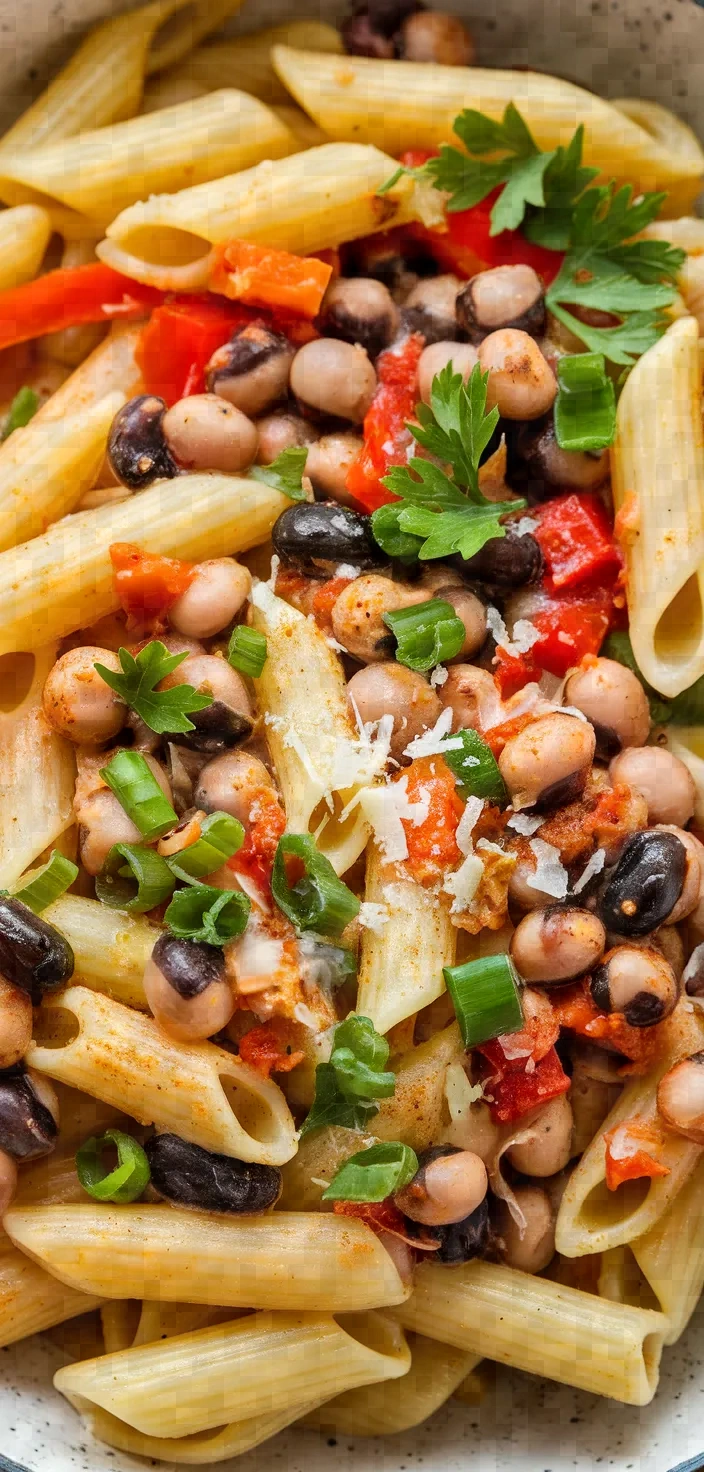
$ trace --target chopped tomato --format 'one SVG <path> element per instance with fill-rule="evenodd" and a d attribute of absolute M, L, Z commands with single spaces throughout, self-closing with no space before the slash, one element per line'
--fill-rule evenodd
<path fill-rule="evenodd" d="M 626 1181 L 644 1178 L 656 1179 L 670 1175 L 670 1169 L 648 1152 L 662 1144 L 657 1131 L 645 1121 L 634 1118 L 623 1121 L 604 1134 L 605 1152 L 606 1185 L 610 1191 L 614 1191 Z"/>
<path fill-rule="evenodd" d="M 407 782 L 406 794 L 409 802 L 427 808 L 427 816 L 420 822 L 402 819 L 408 848 L 408 865 L 415 878 L 421 883 L 434 882 L 441 873 L 456 866 L 461 860 L 462 856 L 456 842 L 455 834 L 464 806 L 457 793 L 455 778 L 441 756 L 418 758 L 394 780 Z"/>
<path fill-rule="evenodd" d="M 426 342 L 421 334 L 410 334 L 400 346 L 388 349 L 379 355 L 376 365 L 378 383 L 371 406 L 364 420 L 364 440 L 362 450 L 348 471 L 346 482 L 347 489 L 367 512 L 398 499 L 380 483 L 393 466 L 407 464 L 407 450 L 412 443 L 412 436 L 405 423 L 414 417 L 418 398 L 417 379 L 418 362 Z"/>
<path fill-rule="evenodd" d="M 250 878 L 265 897 L 270 895 L 271 875 L 278 842 L 285 830 L 286 822 L 285 815 L 276 795 L 271 788 L 263 787 L 257 791 L 250 813 L 250 819 L 243 845 L 227 863 L 235 874 Z"/>
<path fill-rule="evenodd" d="M 610 528 L 606 509 L 596 496 L 585 494 L 569 494 L 556 497 L 533 511 L 537 524 L 532 533 L 541 547 L 548 576 L 545 586 L 550 591 L 573 587 L 586 582 L 605 581 L 605 577 L 615 577 L 621 566 L 621 557 Z"/>
<path fill-rule="evenodd" d="M 289 603 L 307 616 L 312 610 L 312 602 L 316 591 L 321 585 L 292 567 L 280 566 L 276 571 L 275 594 Z"/>
<path fill-rule="evenodd" d="M 483 738 L 489 746 L 495 758 L 498 759 L 507 743 L 517 735 L 536 719 L 534 712 L 526 712 L 498 725 L 490 728 L 483 733 Z"/>
<path fill-rule="evenodd" d="M 303 257 L 246 240 L 234 240 L 227 243 L 220 253 L 212 284 L 226 296 L 252 306 L 280 309 L 311 319 L 317 315 L 333 272 L 333 265 L 315 256 Z"/>
<path fill-rule="evenodd" d="M 659 1024 L 649 1028 L 635 1028 L 629 1025 L 621 1013 L 606 1014 L 599 1010 L 593 1000 L 587 981 L 581 981 L 569 986 L 554 989 L 551 1000 L 556 1021 L 563 1027 L 598 1044 L 603 1042 L 630 1060 L 634 1066 L 629 1072 L 646 1072 L 657 1059 L 661 1050 L 661 1034 Z"/>
<path fill-rule="evenodd" d="M 536 1002 L 534 1015 L 525 1017 L 523 1027 L 519 1031 L 501 1036 L 484 1045 L 482 1051 L 499 1070 L 507 1072 L 523 1072 L 529 1057 L 537 1064 L 552 1050 L 560 1035 L 560 1026 L 554 1016 L 549 998 L 536 991 L 534 995 Z"/>
<path fill-rule="evenodd" d="M 530 615 L 530 621 L 541 636 L 529 651 L 533 660 L 539 668 L 561 678 L 587 654 L 597 654 L 609 628 L 613 610 L 613 591 L 609 588 L 595 588 L 587 591 L 577 590 L 556 595 Z"/>
<path fill-rule="evenodd" d="M 164 294 L 161 290 L 141 284 L 101 263 L 94 263 L 72 268 L 63 268 L 48 272 L 27 283 L 0 292 L 0 349 L 81 324 L 105 322 L 119 318 L 140 317 L 164 300 Z"/>
<path fill-rule="evenodd" d="M 489 1103 L 492 1119 L 499 1123 L 511 1123 L 525 1114 L 540 1107 L 569 1089 L 571 1080 L 564 1071 L 554 1046 L 535 1064 L 532 1059 L 516 1060 L 520 1066 L 514 1070 L 504 1059 L 503 1065 L 496 1062 L 497 1054 L 494 1043 L 481 1044 L 479 1051 L 492 1065 L 494 1071 L 485 1079 L 485 1095 Z M 528 1064 L 533 1064 L 529 1071 Z"/>
<path fill-rule="evenodd" d="M 286 1029 L 281 1020 L 271 1020 L 244 1034 L 239 1043 L 239 1057 L 264 1077 L 268 1078 L 272 1072 L 289 1072 L 304 1059 L 303 1051 L 293 1049 L 285 1036 Z"/>
<path fill-rule="evenodd" d="M 332 631 L 332 610 L 337 599 L 353 579 L 342 577 L 338 577 L 329 580 L 320 585 L 312 600 L 312 612 L 318 626 L 328 632 Z"/>
<path fill-rule="evenodd" d="M 525 654 L 513 654 L 498 645 L 494 662 L 493 673 L 503 700 L 507 700 L 531 682 L 536 682 L 540 679 L 542 671 L 532 658 L 532 650 Z"/>
<path fill-rule="evenodd" d="M 182 397 L 205 390 L 205 370 L 209 360 L 217 348 L 227 342 L 237 329 L 253 318 L 251 312 L 235 304 L 221 303 L 207 298 L 173 299 L 153 311 L 150 321 L 143 330 L 137 356 L 144 381 L 145 391 L 163 397 L 169 406 Z"/>
<path fill-rule="evenodd" d="M 120 604 L 132 625 L 158 624 L 191 583 L 195 570 L 193 563 L 146 552 L 131 543 L 113 543 L 109 550 L 113 571 L 113 585 Z"/>

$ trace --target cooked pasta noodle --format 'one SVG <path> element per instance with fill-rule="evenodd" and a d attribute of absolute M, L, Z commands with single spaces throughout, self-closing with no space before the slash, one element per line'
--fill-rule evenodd
<path fill-rule="evenodd" d="M 412 880 L 397 875 L 394 865 L 385 863 L 377 845 L 371 845 L 368 856 L 365 895 L 366 902 L 382 905 L 382 922 L 378 930 L 364 930 L 360 958 L 358 1009 L 373 1020 L 378 1032 L 383 1033 L 433 1001 L 445 990 L 442 967 L 451 965 L 454 959 L 456 932 L 441 901 Z"/>
<path fill-rule="evenodd" d="M 77 895 L 68 894 L 62 896 L 44 911 L 45 918 L 63 934 L 71 945 L 75 959 L 74 982 L 106 994 L 126 1005 L 146 1012 L 147 1006 L 143 984 L 144 968 L 159 933 L 147 919 L 103 906 L 95 900 Z"/>
<path fill-rule="evenodd" d="M 36 205 L 23 205 L 13 209 L 0 212 L 0 291 L 30 280 L 37 274 L 46 250 L 51 233 L 51 220 L 46 210 Z"/>
<path fill-rule="evenodd" d="M 42 688 L 56 655 L 56 646 L 44 646 L 33 657 L 4 661 L 0 710 L 0 738 L 3 754 L 2 773 L 0 777 L 0 886 L 14 885 L 22 874 L 73 822 L 73 800 L 75 757 L 69 744 L 49 727 L 42 710 Z M 22 693 L 28 666 L 29 682 Z"/>
<path fill-rule="evenodd" d="M 397 1434 L 416 1426 L 441 1407 L 454 1392 L 479 1361 L 476 1355 L 411 1333 L 408 1340 L 411 1353 L 411 1365 L 408 1373 L 398 1380 L 379 1382 L 362 1390 L 353 1390 L 337 1396 L 303 1418 L 301 1424 L 344 1435 L 368 1436 Z"/>
<path fill-rule="evenodd" d="M 100 1299 L 83 1293 L 65 1285 L 31 1261 L 26 1255 L 0 1239 L 0 1346 L 5 1346 L 91 1310 L 99 1305 Z"/>
<path fill-rule="evenodd" d="M 301 19 L 287 22 L 248 35 L 198 48 L 183 62 L 147 88 L 146 97 L 161 83 L 192 81 L 207 91 L 223 86 L 239 87 L 269 104 L 284 104 L 290 101 L 290 93 L 278 79 L 271 62 L 271 47 L 277 44 L 286 44 L 304 49 L 339 54 L 342 49 L 341 35 L 334 27 L 316 20 Z"/>

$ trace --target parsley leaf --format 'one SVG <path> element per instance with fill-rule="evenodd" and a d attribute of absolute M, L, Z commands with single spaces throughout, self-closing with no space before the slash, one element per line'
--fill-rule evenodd
<path fill-rule="evenodd" d="M 394 1072 L 384 1071 L 389 1055 L 389 1044 L 376 1031 L 370 1019 L 353 1014 L 336 1027 L 330 1061 L 317 1066 L 315 1078 L 315 1097 L 311 1109 L 300 1130 L 301 1136 L 328 1125 L 337 1125 L 349 1128 L 361 1128 L 379 1112 L 375 1099 L 393 1096 L 396 1080 Z"/>
<path fill-rule="evenodd" d="M 39 399 L 35 390 L 27 386 L 22 386 L 14 397 L 11 403 L 0 438 L 4 442 L 16 429 L 26 426 L 35 415 L 39 407 Z"/>
<path fill-rule="evenodd" d="M 292 500 L 296 501 L 307 500 L 306 492 L 302 485 L 302 477 L 305 467 L 308 452 L 306 447 L 298 448 L 294 447 L 282 451 L 271 464 L 264 466 L 255 465 L 250 468 L 249 476 L 278 490 Z"/>
<path fill-rule="evenodd" d="M 478 466 L 500 416 L 496 407 L 486 414 L 487 377 L 476 364 L 466 385 L 449 363 L 433 380 L 430 406 L 418 404 L 419 425 L 408 424 L 415 439 L 435 457 L 451 467 L 452 477 L 433 461 L 414 456 L 407 467 L 394 467 L 381 482 L 402 500 L 403 506 L 383 507 L 372 514 L 372 531 L 380 547 L 395 556 L 402 536 L 409 534 L 421 541 L 405 544 L 410 552 L 415 544 L 420 560 L 446 557 L 456 552 L 468 559 L 489 540 L 506 535 L 500 517 L 526 507 L 520 499 L 502 503 L 489 502 L 481 493 L 478 480 Z"/>
<path fill-rule="evenodd" d="M 117 673 L 96 662 L 94 667 L 108 686 L 118 694 L 123 701 L 135 711 L 149 728 L 159 734 L 182 733 L 196 729 L 187 716 L 212 704 L 212 696 L 198 694 L 192 686 L 184 684 L 165 691 L 158 691 L 154 688 L 163 678 L 177 668 L 187 656 L 187 652 L 171 655 L 160 641 L 154 639 L 134 657 L 124 646 L 119 649 L 119 658 L 123 673 Z"/>

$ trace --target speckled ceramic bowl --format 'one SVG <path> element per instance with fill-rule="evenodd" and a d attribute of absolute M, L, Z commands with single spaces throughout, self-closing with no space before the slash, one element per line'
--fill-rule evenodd
<path fill-rule="evenodd" d="M 704 1466 L 704 1305 L 677 1346 L 664 1352 L 660 1387 L 653 1405 L 640 1411 L 519 1373 L 499 1370 L 495 1386 L 476 1410 L 453 1402 L 422 1426 L 402 1436 L 374 1440 L 326 1439 L 313 1432 L 289 1431 L 235 1461 L 217 1464 L 226 1472 L 338 1472 L 607 1472 L 694 1472 Z M 463 14 L 471 22 L 482 65 L 525 65 L 556 73 L 607 96 L 641 95 L 674 108 L 704 136 L 704 0 L 464 0 L 446 0 L 447 8 Z M 52 1377 L 63 1356 L 41 1336 L 0 1352 L 0 1472 L 142 1472 L 147 1465 L 178 1472 L 174 1463 L 151 1463 L 110 1450 L 88 1436 L 75 1413 L 52 1388 Z M 0 125 L 6 124 L 31 100 L 89 23 L 128 7 L 119 0 L 0 0 Z M 233 29 L 252 30 L 300 13 L 334 20 L 345 7 L 332 0 L 247 0 Z"/>

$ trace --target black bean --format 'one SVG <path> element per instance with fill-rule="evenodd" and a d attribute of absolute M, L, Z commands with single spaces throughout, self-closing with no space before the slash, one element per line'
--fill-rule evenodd
<path fill-rule="evenodd" d="M 189 717 L 195 729 L 179 735 L 179 744 L 191 750 L 214 755 L 219 754 L 240 744 L 248 739 L 253 729 L 253 722 L 245 713 L 235 710 L 223 701 L 215 699 L 210 705 L 197 712 L 190 712 Z"/>
<path fill-rule="evenodd" d="M 39 1005 L 44 992 L 54 990 L 69 980 L 74 971 L 74 956 L 71 946 L 60 932 L 17 899 L 0 895 L 0 974 L 31 996 L 34 1005 Z"/>
<path fill-rule="evenodd" d="M 153 395 L 138 395 L 130 400 L 118 412 L 113 421 L 108 440 L 108 456 L 112 469 L 121 483 L 134 490 L 141 490 L 158 478 L 172 478 L 177 475 L 178 469 L 167 448 L 162 426 L 167 405 L 164 400 Z"/>
<path fill-rule="evenodd" d="M 144 1145 L 151 1171 L 151 1183 L 161 1196 L 175 1204 L 208 1211 L 247 1214 L 264 1212 L 276 1202 L 281 1190 L 281 1172 L 275 1167 L 242 1161 L 206 1150 L 169 1133 L 154 1136 Z"/>
<path fill-rule="evenodd" d="M 284 564 L 297 566 L 301 571 L 312 575 L 331 572 L 341 563 L 364 569 L 381 565 L 385 560 L 372 537 L 369 518 L 333 502 L 309 503 L 300 502 L 289 507 L 278 519 L 273 528 L 272 539 L 274 550 Z"/>
<path fill-rule="evenodd" d="M 180 997 L 189 998 L 200 994 L 213 982 L 221 980 L 225 974 L 225 965 L 222 950 L 208 944 L 180 938 L 168 932 L 161 935 L 154 946 L 152 957 L 165 979 Z"/>
<path fill-rule="evenodd" d="M 41 1101 L 33 1088 L 31 1080 L 21 1064 L 0 1074 L 0 1149 L 18 1160 L 27 1161 L 46 1155 L 54 1149 L 58 1131 L 57 1123 L 50 1111 Z"/>
<path fill-rule="evenodd" d="M 513 589 L 540 581 L 543 570 L 543 559 L 540 546 L 531 534 L 518 535 L 508 527 L 504 538 L 493 538 L 486 542 L 481 550 L 469 559 L 454 558 L 455 565 L 467 576 L 503 590 Z"/>
<path fill-rule="evenodd" d="M 682 842 L 673 834 L 656 830 L 647 830 L 633 836 L 628 840 L 617 865 L 610 875 L 597 906 L 597 911 L 608 931 L 625 936 L 643 936 L 653 931 L 666 921 L 680 897 L 685 879 L 686 851 Z"/>
<path fill-rule="evenodd" d="M 430 1260 L 450 1266 L 458 1265 L 484 1255 L 489 1245 L 490 1229 L 488 1195 L 471 1214 L 461 1221 L 438 1227 L 429 1227 L 405 1218 L 408 1238 L 433 1239 L 439 1243 L 439 1248 L 430 1254 Z M 438 1154 L 443 1155 L 451 1152 L 448 1147 L 440 1147 Z M 427 1155 L 438 1158 L 431 1150 Z"/>

